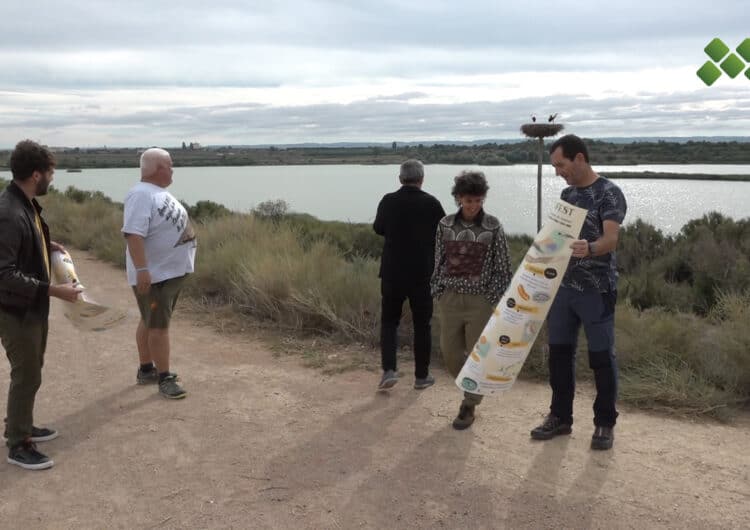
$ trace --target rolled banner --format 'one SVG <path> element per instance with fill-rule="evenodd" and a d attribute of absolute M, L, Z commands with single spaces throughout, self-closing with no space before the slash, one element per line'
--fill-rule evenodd
<path fill-rule="evenodd" d="M 456 379 L 456 383 L 461 390 L 483 395 L 510 390 L 515 381 L 542 326 L 556 295 L 572 254 L 570 243 L 578 238 L 588 212 L 559 199 L 554 205 L 545 222 L 515 273 L 508 288 L 498 304 Z"/>
<path fill-rule="evenodd" d="M 119 309 L 102 305 L 91 299 L 87 293 L 83 292 L 79 295 L 77 302 L 65 303 L 63 313 L 66 318 L 78 329 L 86 331 L 103 331 L 111 328 L 126 319 L 126 312 Z M 51 257 L 51 265 L 52 273 L 55 283 L 71 283 L 78 287 L 84 288 L 77 274 L 73 260 L 69 253 L 53 250 Z"/>
<path fill-rule="evenodd" d="M 66 251 L 53 250 L 51 264 L 52 272 L 55 283 L 61 284 L 70 283 L 82 288 L 86 288 L 81 283 L 75 270 L 75 267 L 72 258 L 68 252 Z"/>

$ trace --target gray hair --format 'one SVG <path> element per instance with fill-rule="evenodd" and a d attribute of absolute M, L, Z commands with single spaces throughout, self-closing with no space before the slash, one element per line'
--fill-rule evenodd
<path fill-rule="evenodd" d="M 142 153 L 140 160 L 141 178 L 152 176 L 158 170 L 161 163 L 165 163 L 172 158 L 171 157 L 168 151 L 160 148 L 150 148 Z"/>
<path fill-rule="evenodd" d="M 410 159 L 401 164 L 400 169 L 399 179 L 402 184 L 417 184 L 423 182 L 424 174 L 423 164 L 418 160 L 414 159 Z"/>

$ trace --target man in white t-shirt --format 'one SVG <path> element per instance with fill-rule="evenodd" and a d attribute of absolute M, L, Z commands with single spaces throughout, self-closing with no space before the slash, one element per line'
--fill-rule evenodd
<path fill-rule="evenodd" d="M 186 392 L 178 382 L 177 374 L 170 372 L 170 354 L 169 325 L 171 316 L 186 276 L 194 271 L 196 244 L 195 232 L 184 207 L 166 189 L 172 182 L 172 161 L 168 151 L 157 148 L 145 150 L 140 159 L 141 181 L 129 191 L 124 204 L 124 221 L 122 231 L 127 241 L 126 262 L 128 282 L 133 288 L 142 318 L 137 328 L 136 339 L 140 361 L 137 377 L 137 384 L 158 383 L 160 395 L 170 399 L 180 399 L 186 397 Z"/>

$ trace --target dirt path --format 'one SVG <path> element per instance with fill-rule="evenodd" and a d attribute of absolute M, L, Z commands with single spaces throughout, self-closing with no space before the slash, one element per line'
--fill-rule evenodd
<path fill-rule="evenodd" d="M 538 444 L 529 440 L 528 430 L 540 420 L 549 397 L 546 386 L 519 382 L 508 395 L 487 399 L 472 430 L 456 433 L 450 426 L 460 394 L 444 372 L 437 371 L 438 385 L 421 393 L 411 389 L 410 365 L 401 368 L 408 376 L 387 395 L 373 392 L 378 374 L 360 371 L 330 377 L 301 366 L 295 357 L 275 358 L 260 344 L 243 337 L 218 335 L 179 311 L 173 330 L 173 368 L 180 373 L 190 394 L 184 401 L 170 402 L 158 397 L 154 387 L 135 386 L 136 355 L 132 335 L 138 318 L 122 272 L 75 251 L 80 276 L 98 299 L 132 307 L 127 324 L 105 333 L 76 334 L 54 306 L 43 386 L 37 401 L 37 423 L 58 427 L 62 436 L 42 446 L 57 464 L 51 471 L 29 472 L 0 462 L 0 528 L 524 528 L 742 528 L 750 522 L 750 423 L 746 417 L 733 426 L 675 420 L 626 410 L 622 414 L 614 450 L 602 454 L 589 451 L 591 394 L 583 389 L 575 407 L 578 422 L 571 437 Z M 1 407 L 5 406 L 8 365 L 0 362 Z"/>

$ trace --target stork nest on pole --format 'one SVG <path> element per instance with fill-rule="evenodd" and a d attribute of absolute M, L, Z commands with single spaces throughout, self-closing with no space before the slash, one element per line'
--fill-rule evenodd
<path fill-rule="evenodd" d="M 525 136 L 533 138 L 542 138 L 554 136 L 560 132 L 565 127 L 561 124 L 549 123 L 529 123 L 521 125 L 521 131 Z"/>

